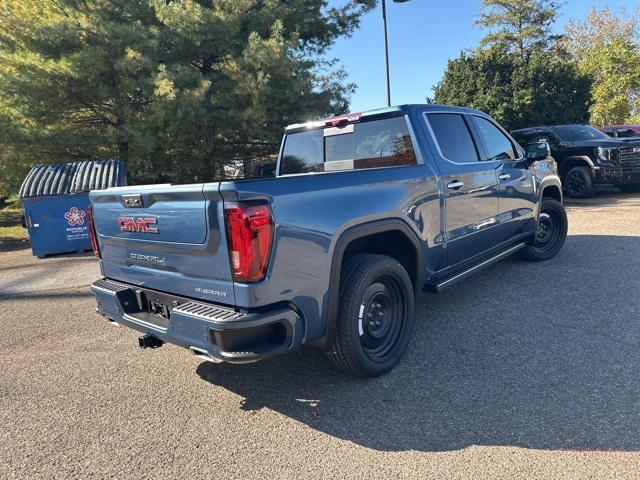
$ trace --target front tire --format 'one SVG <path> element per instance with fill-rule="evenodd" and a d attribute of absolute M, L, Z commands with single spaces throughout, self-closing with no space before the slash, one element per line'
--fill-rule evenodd
<path fill-rule="evenodd" d="M 406 349 L 410 339 L 412 330 L 415 304 L 413 285 L 409 276 L 401 264 L 393 258 L 381 255 L 361 254 L 349 258 L 342 270 L 339 305 L 334 338 L 328 356 L 334 365 L 352 375 L 364 377 L 376 377 L 389 371 L 397 364 Z"/>
<path fill-rule="evenodd" d="M 529 261 L 544 261 L 553 258 L 560 250 L 564 244 L 566 239 L 568 228 L 568 221 L 565 209 L 561 203 L 556 200 L 549 198 L 545 198 L 542 202 L 533 242 L 521 251 L 522 257 Z"/>
<path fill-rule="evenodd" d="M 567 195 L 574 198 L 587 198 L 593 196 L 595 189 L 593 180 L 590 168 L 586 166 L 577 166 L 570 169 L 565 175 L 563 181 L 564 188 Z"/>

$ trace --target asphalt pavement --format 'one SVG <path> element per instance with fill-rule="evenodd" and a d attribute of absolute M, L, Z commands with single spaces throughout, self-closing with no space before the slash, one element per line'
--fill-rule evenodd
<path fill-rule="evenodd" d="M 570 231 L 564 250 L 552 261 L 534 264 L 511 257 L 441 294 L 422 293 L 418 298 L 415 335 L 400 365 L 388 375 L 372 380 L 355 380 L 334 370 L 322 354 L 310 349 L 256 364 L 241 366 L 205 364 L 183 349 L 170 345 L 154 350 L 139 350 L 135 331 L 114 327 L 97 314 L 88 284 L 100 275 L 97 262 L 90 255 L 35 259 L 27 249 L 0 254 L 0 478 L 262 478 L 546 478 L 640 479 L 640 197 L 609 192 L 592 199 L 568 204 Z"/>

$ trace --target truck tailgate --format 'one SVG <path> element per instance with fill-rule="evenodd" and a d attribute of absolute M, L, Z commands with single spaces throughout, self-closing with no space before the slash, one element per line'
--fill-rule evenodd
<path fill-rule="evenodd" d="M 224 214 L 222 198 L 219 193 L 219 183 L 186 185 L 155 185 L 123 187 L 90 192 L 96 234 L 101 244 L 102 270 L 105 277 L 148 288 L 225 304 L 233 305 L 235 301 L 231 271 L 224 229 Z"/>

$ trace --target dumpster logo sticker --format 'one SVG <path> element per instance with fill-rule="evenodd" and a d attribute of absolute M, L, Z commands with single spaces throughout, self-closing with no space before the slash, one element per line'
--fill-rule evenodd
<path fill-rule="evenodd" d="M 83 210 L 79 210 L 75 207 L 73 207 L 68 211 L 64 215 L 67 220 L 69 226 L 73 227 L 78 225 L 84 225 L 84 218 L 86 214 Z"/>
<path fill-rule="evenodd" d="M 64 216 L 67 222 L 66 233 L 66 237 L 68 241 L 76 241 L 87 242 L 89 238 L 88 227 L 85 223 L 86 212 L 75 207 L 71 207 L 69 211 L 65 212 Z"/>

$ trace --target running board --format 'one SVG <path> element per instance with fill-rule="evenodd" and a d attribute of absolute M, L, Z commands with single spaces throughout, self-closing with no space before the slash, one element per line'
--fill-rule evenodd
<path fill-rule="evenodd" d="M 437 292 L 440 292 L 458 283 L 481 270 L 496 263 L 513 254 L 525 247 L 527 243 L 521 243 L 510 247 L 510 248 L 467 269 L 457 273 L 431 286 L 431 289 Z"/>

